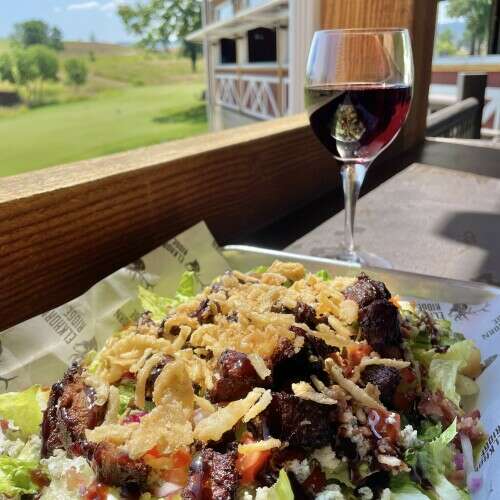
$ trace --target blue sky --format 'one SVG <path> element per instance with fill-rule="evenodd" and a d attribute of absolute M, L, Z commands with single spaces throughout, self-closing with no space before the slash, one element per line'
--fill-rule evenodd
<path fill-rule="evenodd" d="M 44 20 L 50 24 L 58 26 L 63 32 L 65 39 L 88 41 L 92 32 L 98 41 L 109 42 L 130 42 L 135 40 L 125 30 L 116 12 L 117 5 L 121 3 L 134 3 L 133 0 L 0 0 L 0 38 L 6 38 L 12 31 L 13 25 L 18 22 L 34 18 Z"/>

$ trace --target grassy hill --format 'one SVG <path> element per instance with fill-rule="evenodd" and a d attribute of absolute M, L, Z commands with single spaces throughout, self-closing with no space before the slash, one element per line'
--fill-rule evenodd
<path fill-rule="evenodd" d="M 23 106 L 16 108 L 0 108 L 0 175 L 9 175 L 57 164 L 75 161 L 193 135 L 207 130 L 205 106 L 201 99 L 204 78 L 201 64 L 196 73 L 192 73 L 190 61 L 176 53 L 157 54 L 133 47 L 99 43 L 65 42 L 65 50 L 59 55 L 62 68 L 64 60 L 69 57 L 79 57 L 85 60 L 89 69 L 89 78 L 85 86 L 77 90 L 64 84 L 64 74 L 61 70 L 59 82 L 46 85 L 46 102 L 51 104 L 34 109 Z M 9 49 L 8 41 L 0 39 L 0 53 Z"/>

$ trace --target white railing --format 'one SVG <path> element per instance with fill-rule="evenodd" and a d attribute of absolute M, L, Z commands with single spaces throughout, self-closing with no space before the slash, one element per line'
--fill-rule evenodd
<path fill-rule="evenodd" d="M 239 82 L 237 74 L 220 74 L 215 76 L 216 83 L 215 88 L 215 100 L 216 104 L 235 110 L 240 110 Z"/>
<path fill-rule="evenodd" d="M 265 120 L 276 118 L 288 114 L 288 90 L 289 82 L 288 78 L 281 78 L 277 76 L 257 75 L 238 75 L 234 73 L 219 73 L 215 75 L 215 102 L 219 105 L 242 113 L 257 118 Z"/>

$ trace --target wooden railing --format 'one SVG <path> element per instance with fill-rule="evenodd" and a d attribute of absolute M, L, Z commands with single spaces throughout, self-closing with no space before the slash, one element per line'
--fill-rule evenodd
<path fill-rule="evenodd" d="M 457 94 L 458 101 L 449 106 L 443 107 L 430 115 L 427 121 L 427 137 L 433 137 L 479 139 L 481 135 L 482 118 L 485 100 L 485 95 L 487 80 L 487 74 L 468 74 L 462 73 L 458 75 Z"/>
<path fill-rule="evenodd" d="M 464 138 L 475 138 L 476 134 L 476 118 L 480 110 L 479 100 L 472 97 L 456 103 L 431 114 L 427 123 L 427 137 Z"/>

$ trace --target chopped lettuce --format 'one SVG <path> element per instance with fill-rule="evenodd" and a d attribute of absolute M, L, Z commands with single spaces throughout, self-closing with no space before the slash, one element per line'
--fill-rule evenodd
<path fill-rule="evenodd" d="M 267 500 L 293 500 L 294 496 L 288 476 L 284 469 L 282 469 L 279 474 L 279 477 L 277 481 L 267 492 Z"/>
<path fill-rule="evenodd" d="M 120 404 L 119 409 L 119 415 L 123 415 L 131 400 L 135 399 L 135 387 L 133 383 L 123 383 L 118 386 Z"/>
<path fill-rule="evenodd" d="M 31 472 L 35 470 L 38 466 L 38 461 L 28 461 L 16 458 L 5 456 L 0 456 L 0 495 L 1 499 L 5 495 L 10 497 L 19 496 L 23 494 L 34 494 L 38 492 L 38 487 L 32 482 Z"/>
<path fill-rule="evenodd" d="M 33 386 L 24 391 L 0 394 L 0 418 L 10 420 L 18 427 L 25 438 L 28 438 L 30 435 L 38 433 L 40 425 L 42 421 L 42 410 L 39 403 L 38 394 L 40 390 L 40 386 Z"/>
<path fill-rule="evenodd" d="M 446 500 L 470 500 L 470 496 L 468 493 L 454 485 L 449 481 L 447 480 L 445 476 L 441 474 L 435 477 L 433 484 L 435 490 L 438 496 L 438 498 Z"/>
<path fill-rule="evenodd" d="M 391 491 L 391 500 L 429 500 L 429 497 L 420 490 L 415 483 L 408 474 L 399 474 L 391 479 L 390 489 Z"/>
<path fill-rule="evenodd" d="M 332 279 L 332 278 L 329 272 L 325 270 L 321 270 L 315 273 L 315 275 L 319 278 L 324 281 L 331 281 Z"/>
<path fill-rule="evenodd" d="M 139 286 L 138 297 L 143 309 L 152 313 L 152 317 L 155 321 L 159 321 L 163 319 L 167 313 L 167 311 L 192 298 L 196 295 L 198 287 L 194 271 L 185 271 L 182 275 L 176 292 L 174 298 L 162 297 L 149 290 Z"/>
<path fill-rule="evenodd" d="M 428 385 L 431 391 L 435 392 L 439 390 L 450 400 L 458 406 L 459 406 L 461 398 L 456 388 L 457 376 L 461 365 L 460 361 L 445 360 L 439 359 L 433 359 L 430 364 L 428 375 Z"/>
<path fill-rule="evenodd" d="M 452 470 L 453 449 L 450 445 L 457 434 L 457 423 L 456 419 L 448 428 L 437 437 L 426 443 L 424 437 L 429 437 L 438 431 L 439 426 L 432 426 L 428 425 L 424 433 L 418 437 L 425 442 L 419 449 L 413 451 L 404 457 L 408 459 L 408 463 L 414 467 L 418 466 L 425 476 L 431 483 L 437 495 L 437 498 L 449 500 L 462 500 L 470 498 L 467 493 L 453 485 L 446 479 L 445 474 Z M 423 498 L 417 496 L 413 497 L 395 496 L 397 500 L 416 499 Z M 391 490 L 397 493 L 402 486 L 407 487 L 400 482 L 393 488 L 391 484 Z"/>
<path fill-rule="evenodd" d="M 263 265 L 259 265 L 249 271 L 249 273 L 253 273 L 260 274 L 264 273 L 268 270 L 268 266 Z"/>

